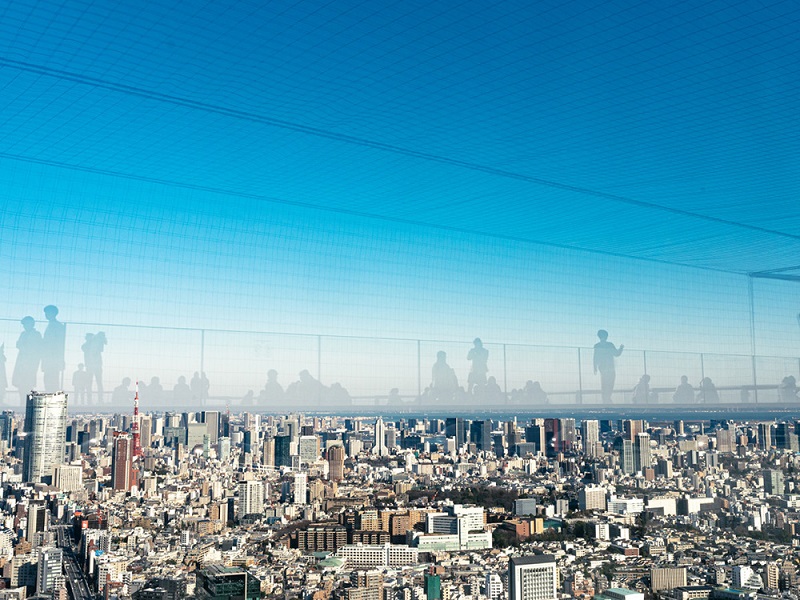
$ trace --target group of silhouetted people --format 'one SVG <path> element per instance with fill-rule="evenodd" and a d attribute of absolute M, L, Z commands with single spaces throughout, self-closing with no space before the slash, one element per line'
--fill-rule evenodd
<path fill-rule="evenodd" d="M 514 389 L 507 395 L 493 376 L 489 376 L 489 352 L 480 338 L 475 338 L 465 358 L 470 364 L 466 387 L 460 385 L 455 370 L 448 364 L 446 351 L 439 351 L 431 370 L 431 381 L 419 398 L 421 402 L 458 403 L 465 401 L 491 403 L 508 401 L 512 404 L 540 405 L 549 404 L 548 395 L 538 381 L 527 381 L 522 389 Z M 23 400 L 29 391 L 37 388 L 38 375 L 41 370 L 45 392 L 54 392 L 64 388 L 66 325 L 58 320 L 58 307 L 49 304 L 43 310 L 47 323 L 43 336 L 36 328 L 35 318 L 26 315 L 20 322 L 23 329 L 16 343 L 17 355 L 11 381 Z M 300 371 L 298 380 L 284 388 L 278 381 L 278 372 L 272 368 L 267 374 L 267 381 L 257 396 L 251 389 L 243 399 L 243 404 L 264 405 L 289 404 L 348 403 L 352 397 L 340 383 L 324 385 L 306 370 Z M 86 333 L 82 349 L 84 360 L 71 377 L 75 404 L 91 403 L 94 392 L 101 403 L 104 399 L 103 374 L 103 353 L 107 344 L 105 332 Z M 209 397 L 210 383 L 205 372 L 196 372 L 189 383 L 183 375 L 179 377 L 170 394 L 164 390 L 158 377 L 152 377 L 149 384 L 138 382 L 140 399 L 155 403 L 169 399 L 178 404 L 200 403 L 205 404 Z M 623 353 L 624 345 L 616 346 L 608 340 L 608 331 L 600 329 L 597 333 L 599 340 L 593 347 L 593 372 L 600 375 L 600 391 L 603 404 L 611 404 L 616 380 L 616 359 Z M 696 390 L 684 375 L 672 396 L 674 403 L 720 403 L 719 393 L 711 379 L 704 376 Z M 658 393 L 650 388 L 650 375 L 644 374 L 632 391 L 632 403 L 637 404 L 658 403 Z M 798 388 L 795 376 L 786 376 L 778 387 L 779 400 L 788 402 L 798 400 Z M 126 376 L 110 395 L 110 403 L 117 405 L 127 403 L 132 398 L 131 379 Z M 4 400 L 7 387 L 5 346 L 0 344 L 0 401 Z M 389 402 L 400 402 L 399 390 L 393 389 L 389 395 Z M 742 390 L 744 400 L 748 390 Z"/>
<path fill-rule="evenodd" d="M 243 405 L 266 405 L 266 406 L 283 404 L 300 405 L 316 405 L 320 403 L 341 404 L 351 402 L 351 395 L 338 381 L 327 386 L 311 375 L 309 371 L 304 369 L 299 374 L 299 379 L 289 384 L 285 390 L 278 380 L 278 372 L 274 369 L 270 369 L 267 374 L 267 380 L 264 386 L 257 395 L 250 389 L 242 400 Z"/>
<path fill-rule="evenodd" d="M 36 321 L 31 315 L 21 319 L 22 331 L 16 343 L 17 355 L 11 379 L 11 385 L 17 389 L 22 399 L 29 391 L 37 388 L 39 372 L 41 371 L 45 391 L 52 392 L 60 390 L 63 386 L 63 372 L 65 368 L 65 350 L 66 326 L 57 319 L 59 309 L 53 305 L 44 306 L 43 312 L 47 321 L 47 325 L 43 334 L 36 329 Z M 0 399 L 4 399 L 8 384 L 5 367 L 5 345 L 0 348 Z"/>

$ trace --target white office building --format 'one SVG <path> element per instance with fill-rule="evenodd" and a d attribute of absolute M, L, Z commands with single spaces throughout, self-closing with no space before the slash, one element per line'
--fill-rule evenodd
<path fill-rule="evenodd" d="M 27 396 L 24 429 L 26 433 L 23 466 L 23 480 L 27 482 L 40 483 L 43 477 L 52 477 L 56 466 L 64 463 L 67 413 L 67 395 L 61 391 L 53 394 L 33 392 Z"/>
<path fill-rule="evenodd" d="M 239 500 L 237 516 L 241 519 L 246 515 L 255 514 L 263 515 L 264 511 L 264 486 L 263 481 L 253 480 L 243 481 L 239 483 Z"/>
<path fill-rule="evenodd" d="M 531 556 L 512 557 L 509 563 L 509 600 L 557 600 L 558 572 L 555 557 L 551 555 L 535 555 Z"/>

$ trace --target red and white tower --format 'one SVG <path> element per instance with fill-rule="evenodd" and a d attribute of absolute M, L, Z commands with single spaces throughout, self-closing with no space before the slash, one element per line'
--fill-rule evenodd
<path fill-rule="evenodd" d="M 139 420 L 139 408 L 138 385 L 138 380 L 136 383 L 136 389 L 134 403 L 133 423 L 131 428 L 133 441 L 133 457 L 139 457 L 143 455 L 140 441 Z"/>

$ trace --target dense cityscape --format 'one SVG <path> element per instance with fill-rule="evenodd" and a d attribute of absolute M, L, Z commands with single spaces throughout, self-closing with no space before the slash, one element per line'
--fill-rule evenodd
<path fill-rule="evenodd" d="M 127 414 L 69 414 L 67 393 L 30 393 L 24 415 L 5 410 L 0 417 L 4 529 L 0 535 L 5 599 L 41 598 L 171 600 L 188 597 L 222 599 L 276 597 L 303 600 L 533 600 L 580 598 L 603 600 L 676 599 L 800 598 L 798 435 L 794 419 L 739 422 L 724 419 L 653 422 L 635 419 L 507 418 L 352 416 L 213 411 L 175 413 L 133 409 Z"/>
<path fill-rule="evenodd" d="M 638 0 L 160 0 L 8 0 L 0 3 L 0 600 L 800 600 L 800 71 L 800 3 L 795 0 L 721 0 L 653 2 Z"/>

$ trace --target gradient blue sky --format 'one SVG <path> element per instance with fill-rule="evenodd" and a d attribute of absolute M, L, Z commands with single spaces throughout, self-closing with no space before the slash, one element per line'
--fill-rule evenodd
<path fill-rule="evenodd" d="M 67 321 L 448 340 L 591 346 L 597 327 L 607 327 L 614 340 L 639 349 L 748 354 L 751 346 L 746 272 L 795 266 L 800 255 L 800 95 L 798 5 L 792 2 L 622 3 L 592 2 L 370 2 L 138 3 L 74 1 L 5 3 L 0 12 L 0 275 L 5 283 L 3 317 L 16 318 L 56 302 Z M 756 282 L 756 351 L 765 355 L 798 356 L 797 284 Z M 235 381 L 291 353 L 283 371 L 293 374 L 311 349 L 299 340 L 245 341 L 232 337 L 215 341 L 224 378 Z M 417 368 L 405 345 L 374 351 L 353 342 L 325 365 L 353 388 L 383 390 L 383 372 Z M 164 354 L 172 356 L 171 376 L 195 368 L 194 343 L 189 337 Z M 132 341 L 117 362 L 127 364 L 155 339 L 120 331 Z M 166 361 L 160 357 L 129 368 L 144 376 Z M 7 349 L 19 331 L 14 323 L 0 327 Z M 523 382 L 528 358 L 516 359 Z"/>

